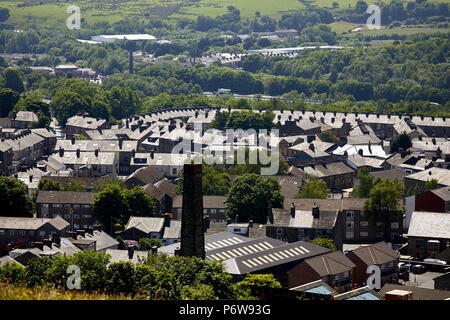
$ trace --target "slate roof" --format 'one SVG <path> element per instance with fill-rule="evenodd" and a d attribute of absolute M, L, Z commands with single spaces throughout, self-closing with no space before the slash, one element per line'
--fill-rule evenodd
<path fill-rule="evenodd" d="M 208 235 L 206 233 L 204 238 L 205 244 L 205 252 L 206 252 L 220 248 L 224 248 L 236 244 L 242 244 L 250 240 L 249 238 L 244 236 L 238 235 L 226 231 L 224 232 L 216 233 Z M 173 255 L 176 249 L 180 248 L 180 242 L 158 248 L 158 253 L 165 253 L 171 255 Z"/>
<path fill-rule="evenodd" d="M 181 227 L 182 223 L 181 220 L 172 220 L 170 221 L 170 225 L 168 228 L 167 225 L 164 229 L 163 239 L 180 239 L 181 237 Z"/>
<path fill-rule="evenodd" d="M 226 202 L 226 197 L 224 196 L 203 196 L 203 208 L 206 209 L 216 208 L 219 209 L 225 209 L 226 207 L 225 200 Z M 176 196 L 173 201 L 172 207 L 175 208 L 182 208 L 182 195 L 176 195 Z"/>
<path fill-rule="evenodd" d="M 429 192 L 431 192 L 433 193 L 445 201 L 450 201 L 450 188 L 448 187 L 442 187 L 444 188 L 434 189 Z"/>
<path fill-rule="evenodd" d="M 119 244 L 119 242 L 105 232 L 100 230 L 94 230 L 92 236 L 91 234 L 86 232 L 84 236 L 78 235 L 77 238 L 79 240 L 95 240 L 96 242 L 96 251 L 101 251 L 110 248 Z"/>
<path fill-rule="evenodd" d="M 148 184 L 153 184 L 160 180 L 164 178 L 164 174 L 160 170 L 156 168 L 151 166 L 147 166 L 139 169 L 134 172 L 125 179 L 125 183 L 129 189 L 137 185 L 144 186 Z"/>
<path fill-rule="evenodd" d="M 18 111 L 15 115 L 14 120 L 18 121 L 31 122 L 38 121 L 38 117 L 34 112 L 28 111 Z"/>
<path fill-rule="evenodd" d="M 76 152 L 70 151 L 71 152 L 65 151 L 63 157 L 60 157 L 58 152 L 50 156 L 52 158 L 66 165 L 113 165 L 116 160 L 116 153 L 112 152 L 99 152 L 97 157 L 94 152 L 85 152 L 81 151 L 78 158 Z"/>
<path fill-rule="evenodd" d="M 148 251 L 143 251 L 135 250 L 133 254 L 133 258 L 131 259 L 130 260 L 128 250 L 111 249 L 107 249 L 105 253 L 111 256 L 110 259 L 109 264 L 123 261 L 124 262 L 130 262 L 135 264 L 139 263 L 139 258 L 144 259 L 146 259 L 148 255 Z"/>
<path fill-rule="evenodd" d="M 101 119 L 89 117 L 79 116 L 73 116 L 67 120 L 66 125 L 67 126 L 79 127 L 85 129 L 96 129 L 104 124 L 106 121 L 105 119 Z"/>
<path fill-rule="evenodd" d="M 378 265 L 393 261 L 394 260 L 399 258 L 399 254 L 391 248 L 384 242 L 379 242 L 368 246 L 360 247 L 352 251 L 351 251 L 365 263 L 368 265 Z"/>
<path fill-rule="evenodd" d="M 225 269 L 228 273 L 236 275 L 241 275 L 252 272 L 256 272 L 292 262 L 299 261 L 318 255 L 330 252 L 330 249 L 322 247 L 303 241 L 299 241 L 297 242 L 291 243 L 279 246 L 244 256 L 232 258 L 224 261 Z"/>
<path fill-rule="evenodd" d="M 333 229 L 336 223 L 337 218 L 339 211 L 326 211 L 320 210 L 319 219 L 314 219 L 312 212 L 312 208 L 310 211 L 296 210 L 295 213 L 295 217 L 290 219 L 289 227 L 297 228 L 318 229 Z"/>
<path fill-rule="evenodd" d="M 208 250 L 206 254 L 206 259 L 218 261 L 247 255 L 252 254 L 256 252 L 261 252 L 275 247 L 280 246 L 286 243 L 273 238 L 263 237 L 264 238 L 252 239 L 247 241 L 243 243 L 233 243 L 229 240 L 223 240 L 223 242 L 231 242 L 231 244 L 225 247 L 221 247 L 216 249 Z M 209 243 L 209 247 L 213 247 L 213 245 Z"/>
<path fill-rule="evenodd" d="M 439 238 L 450 239 L 450 214 L 446 213 L 426 212 L 422 212 L 414 211 L 412 214 L 408 231 L 408 236 L 416 237 L 435 238 Z"/>
<path fill-rule="evenodd" d="M 164 218 L 154 217 L 137 217 L 131 216 L 128 221 L 127 226 L 125 230 L 127 230 L 131 228 L 135 228 L 147 234 L 153 232 L 161 232 L 162 229 L 164 225 Z"/>
<path fill-rule="evenodd" d="M 351 168 L 342 162 L 334 162 L 324 165 L 320 165 L 310 166 L 304 167 L 304 172 L 318 177 L 325 177 L 330 176 L 350 173 L 354 173 L 355 171 Z"/>
<path fill-rule="evenodd" d="M 49 204 L 88 204 L 93 202 L 95 198 L 95 192 L 86 192 L 64 191 L 48 191 L 40 190 L 37 197 L 36 202 L 40 204 L 44 203 Z"/>
<path fill-rule="evenodd" d="M 420 172 L 414 173 L 405 177 L 405 178 L 410 179 L 418 180 L 426 182 L 428 180 L 434 179 L 438 180 L 438 183 L 445 186 L 450 186 L 450 171 L 446 169 L 436 168 L 437 167 L 433 167 L 431 168 L 430 168 Z"/>
<path fill-rule="evenodd" d="M 289 210 L 293 201 L 296 209 L 296 210 L 311 211 L 314 204 L 318 205 L 321 212 L 324 211 L 329 211 L 333 212 L 339 210 L 361 210 L 364 208 L 364 204 L 367 199 L 365 198 L 345 198 L 341 199 L 284 199 L 284 208 Z"/>
<path fill-rule="evenodd" d="M 334 251 L 329 253 L 319 256 L 307 259 L 304 262 L 312 268 L 322 277 L 329 275 L 334 275 L 346 272 L 351 270 L 357 266 L 340 251 Z"/>
<path fill-rule="evenodd" d="M 78 149 L 85 152 L 90 151 L 100 150 L 100 152 L 132 152 L 132 150 L 137 150 L 138 141 L 132 141 L 128 140 L 122 141 L 122 148 L 120 148 L 119 140 L 76 140 L 73 145 L 71 140 L 58 140 L 55 147 L 55 150 L 62 148 L 66 151 L 75 151 Z"/>
<path fill-rule="evenodd" d="M 56 229 L 61 230 L 70 225 L 70 224 L 59 216 L 55 218 L 34 218 L 12 217 L 0 217 L 0 229 L 5 229 L 28 230 L 36 230 L 40 228 L 44 225 L 48 223 L 55 227 Z"/>

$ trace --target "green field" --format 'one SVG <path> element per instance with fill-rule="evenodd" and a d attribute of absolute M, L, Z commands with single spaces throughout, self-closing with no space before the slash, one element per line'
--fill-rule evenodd
<path fill-rule="evenodd" d="M 333 2 L 337 2 L 340 10 L 355 6 L 357 0 L 282 0 L 278 1 L 268 0 L 127 0 L 123 1 L 115 0 L 110 1 L 88 0 L 69 1 L 46 0 L 42 1 L 0 1 L 0 7 L 6 7 L 10 9 L 11 17 L 6 21 L 18 26 L 27 24 L 31 21 L 36 24 L 43 24 L 47 26 L 56 26 L 64 23 L 69 15 L 66 10 L 69 5 L 76 5 L 80 7 L 82 16 L 89 24 L 99 21 L 115 22 L 126 17 L 141 18 L 146 16 L 174 19 L 186 18 L 195 19 L 199 14 L 213 17 L 226 13 L 228 6 L 234 6 L 239 9 L 243 18 L 252 18 L 258 10 L 261 15 L 277 17 L 288 11 L 314 6 L 331 8 Z M 391 0 L 365 0 L 369 5 L 382 2 L 387 2 Z M 336 32 L 340 33 L 346 30 L 343 25 L 335 25 Z M 449 0 L 427 0 L 431 2 L 440 2 Z M 17 7 L 24 3 L 30 6 Z"/>
<path fill-rule="evenodd" d="M 390 36 L 394 34 L 401 35 L 409 35 L 421 33 L 429 34 L 438 33 L 436 32 L 443 33 L 448 33 L 450 29 L 446 28 L 441 28 L 419 27 L 413 27 L 410 26 L 406 27 L 397 27 L 389 29 L 390 28 L 385 27 L 378 30 L 369 30 L 365 27 L 360 30 L 361 31 L 354 32 L 344 35 L 346 37 L 355 37 L 361 35 L 380 36 L 385 35 Z"/>

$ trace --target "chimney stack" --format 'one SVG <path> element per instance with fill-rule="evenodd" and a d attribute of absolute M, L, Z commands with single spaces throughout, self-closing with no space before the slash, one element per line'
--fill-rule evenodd
<path fill-rule="evenodd" d="M 315 202 L 312 208 L 312 214 L 314 219 L 319 219 L 320 217 L 320 212 L 319 207 Z"/>
<path fill-rule="evenodd" d="M 295 207 L 294 202 L 292 202 L 291 209 L 291 217 L 294 218 L 295 218 L 295 212 L 296 208 Z"/>
<path fill-rule="evenodd" d="M 122 149 L 123 143 L 123 142 L 122 138 L 119 138 L 119 143 L 118 141 L 119 147 L 119 149 Z"/>
<path fill-rule="evenodd" d="M 77 158 L 80 158 L 80 151 L 79 147 L 76 151 L 76 154 Z"/>
<path fill-rule="evenodd" d="M 165 213 L 164 216 L 164 224 L 165 228 L 170 228 L 170 219 L 171 221 L 170 215 L 169 213 Z"/>
<path fill-rule="evenodd" d="M 76 144 L 75 143 L 75 137 L 72 137 L 71 140 L 72 145 Z"/>
<path fill-rule="evenodd" d="M 271 225 L 272 224 L 274 223 L 274 219 L 273 215 L 272 206 L 271 202 L 269 202 L 268 209 L 268 219 Z"/>
<path fill-rule="evenodd" d="M 315 152 L 315 147 L 313 143 L 310 143 L 309 145 L 309 149 L 314 152 Z"/>
<path fill-rule="evenodd" d="M 227 219 L 227 223 L 226 221 L 227 225 L 228 225 L 232 223 L 232 220 L 229 216 Z"/>
<path fill-rule="evenodd" d="M 182 208 L 181 247 L 180 256 L 196 256 L 205 259 L 204 236 L 203 205 L 202 182 L 202 164 L 184 164 L 183 197 Z"/>
<path fill-rule="evenodd" d="M 210 226 L 210 219 L 209 215 L 206 215 L 204 218 L 204 232 L 206 233 Z"/>
<path fill-rule="evenodd" d="M 134 246 L 132 245 L 128 247 L 128 256 L 130 260 L 132 260 L 134 255 Z"/>
<path fill-rule="evenodd" d="M 62 158 L 64 155 L 64 149 L 60 147 L 59 152 L 59 156 Z"/>
<path fill-rule="evenodd" d="M 95 149 L 94 153 L 95 151 L 95 157 L 98 157 L 99 153 L 99 149 Z"/>

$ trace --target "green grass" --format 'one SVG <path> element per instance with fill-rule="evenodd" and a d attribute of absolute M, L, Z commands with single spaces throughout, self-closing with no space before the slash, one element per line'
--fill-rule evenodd
<path fill-rule="evenodd" d="M 416 27 L 408 26 L 403 28 L 397 27 L 390 29 L 386 27 L 378 30 L 369 30 L 365 27 L 360 30 L 361 31 L 354 32 L 344 35 L 346 37 L 355 37 L 360 34 L 366 36 L 378 36 L 385 35 L 390 36 L 394 34 L 403 35 L 409 35 L 421 33 L 430 34 L 439 32 L 440 33 L 448 33 L 450 29 L 446 28 L 442 28 L 420 27 Z"/>
<path fill-rule="evenodd" d="M 10 9 L 11 16 L 7 22 L 20 26 L 31 22 L 48 26 L 56 26 L 64 23 L 69 16 L 66 12 L 66 8 L 70 5 L 78 5 L 81 9 L 82 17 L 89 23 L 100 21 L 115 22 L 128 16 L 135 18 L 144 18 L 146 14 L 173 19 L 185 18 L 194 19 L 199 15 L 214 17 L 226 13 L 228 6 L 234 6 L 239 9 L 243 18 L 252 18 L 258 10 L 261 15 L 267 15 L 278 17 L 287 12 L 312 6 L 332 8 L 333 2 L 337 2 L 340 9 L 346 9 L 350 6 L 354 8 L 357 0 L 281 0 L 277 1 L 269 0 L 124 0 L 78 0 L 61 3 L 49 2 L 42 4 L 37 3 L 31 6 L 17 8 L 17 4 L 36 1 L 10 1 L 0 2 L 0 7 L 6 7 Z M 392 0 L 365 0 L 369 5 L 381 2 L 386 3 Z M 336 32 L 340 32 L 343 26 L 337 25 Z M 433 2 L 443 2 L 449 0 L 427 0 Z"/>

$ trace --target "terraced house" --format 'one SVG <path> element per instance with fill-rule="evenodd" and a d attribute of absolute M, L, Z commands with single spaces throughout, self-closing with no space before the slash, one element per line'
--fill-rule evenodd
<path fill-rule="evenodd" d="M 93 228 L 98 222 L 94 214 L 92 206 L 95 196 L 94 192 L 57 191 L 44 191 L 40 190 L 36 202 L 36 214 L 38 218 L 52 218 L 59 217 L 63 218 L 70 223 L 70 229 L 73 230 Z"/>

